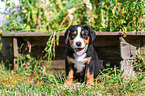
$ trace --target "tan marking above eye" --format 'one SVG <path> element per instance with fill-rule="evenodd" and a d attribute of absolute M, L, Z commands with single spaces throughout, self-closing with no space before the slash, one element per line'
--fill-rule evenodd
<path fill-rule="evenodd" d="M 73 45 L 73 40 L 70 39 L 70 36 L 69 38 L 69 42 L 72 48 L 73 48 L 72 43 Z"/>
<path fill-rule="evenodd" d="M 83 39 L 85 44 L 85 48 L 89 47 L 88 46 L 89 40 L 90 39 L 89 36 L 87 40 Z"/>
<path fill-rule="evenodd" d="M 82 34 L 84 34 L 84 31 L 82 31 Z"/>
<path fill-rule="evenodd" d="M 74 34 L 76 35 L 77 34 L 75 30 Z"/>

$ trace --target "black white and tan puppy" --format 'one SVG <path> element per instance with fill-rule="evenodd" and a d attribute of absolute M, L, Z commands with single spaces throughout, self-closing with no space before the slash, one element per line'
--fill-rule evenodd
<path fill-rule="evenodd" d="M 89 85 L 94 85 L 94 78 L 99 74 L 100 70 L 102 70 L 104 69 L 103 65 L 100 64 L 96 51 L 95 51 L 93 46 L 92 43 L 95 38 L 96 35 L 93 29 L 88 25 L 73 25 L 75 26 L 70 26 L 65 33 L 65 41 L 66 45 L 65 58 L 65 64 L 66 76 L 66 80 L 64 84 L 67 85 L 71 85 L 74 79 L 75 80 L 79 80 L 77 81 L 82 82 L 86 81 L 86 84 Z"/>

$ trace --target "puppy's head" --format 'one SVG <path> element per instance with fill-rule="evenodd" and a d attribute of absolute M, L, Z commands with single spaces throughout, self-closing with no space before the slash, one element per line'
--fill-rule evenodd
<path fill-rule="evenodd" d="M 88 48 L 88 44 L 93 42 L 93 41 L 95 38 L 95 33 L 93 29 L 88 25 L 73 25 L 75 26 L 70 26 L 65 33 L 65 44 L 70 44 L 73 49 L 74 49 L 74 51 L 77 55 L 81 55 L 86 52 L 87 48 Z"/>

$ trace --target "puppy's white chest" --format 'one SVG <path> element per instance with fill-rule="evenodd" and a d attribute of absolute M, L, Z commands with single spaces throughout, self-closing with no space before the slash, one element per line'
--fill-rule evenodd
<path fill-rule="evenodd" d="M 86 57 L 86 53 L 82 54 L 84 55 L 79 55 L 79 56 L 75 54 L 74 53 L 74 58 L 76 59 L 71 60 L 74 64 L 74 65 L 77 70 L 77 72 L 81 72 L 85 66 L 85 64 L 87 60 L 85 57 Z"/>

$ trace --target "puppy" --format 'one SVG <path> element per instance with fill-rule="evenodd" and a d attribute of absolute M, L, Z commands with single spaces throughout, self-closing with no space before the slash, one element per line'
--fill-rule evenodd
<path fill-rule="evenodd" d="M 64 84 L 65 85 L 71 85 L 74 79 L 75 80 L 79 80 L 77 81 L 82 82 L 86 81 L 86 84 L 89 85 L 94 85 L 94 78 L 99 74 L 100 70 L 102 70 L 104 69 L 103 65 L 100 64 L 96 51 L 95 51 L 93 46 L 92 43 L 95 38 L 96 35 L 93 29 L 88 25 L 73 25 L 75 26 L 70 26 L 65 33 L 65 42 L 66 46 L 65 55 L 65 64 L 66 76 L 66 80 Z"/>

